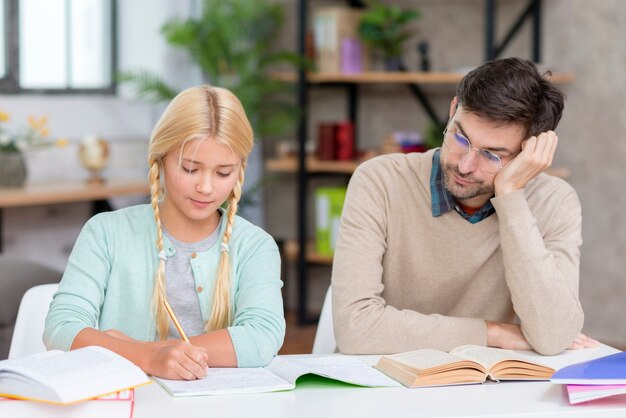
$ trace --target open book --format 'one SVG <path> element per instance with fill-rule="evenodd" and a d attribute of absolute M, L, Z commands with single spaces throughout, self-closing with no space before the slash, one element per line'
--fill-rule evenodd
<path fill-rule="evenodd" d="M 118 392 L 151 382 L 147 375 L 138 367 L 128 360 L 111 351 L 101 347 L 92 346 L 67 352 L 55 350 L 18 358 L 0 361 L 0 396 L 21 399 L 59 404 L 69 404 Z"/>
<path fill-rule="evenodd" d="M 348 356 L 334 355 L 333 356 L 315 357 L 277 356 L 266 368 L 211 368 L 205 378 L 191 381 L 180 381 L 155 378 L 166 390 L 174 396 L 194 396 L 269 392 L 295 389 L 297 378 L 307 374 L 312 374 L 360 386 L 375 387 L 400 386 L 398 383 L 377 371 L 357 358 Z"/>
<path fill-rule="evenodd" d="M 476 383 L 484 383 L 487 379 L 496 380 L 549 380 L 555 370 L 530 360 L 510 350 L 469 345 L 464 345 L 447 352 L 429 349 L 418 350 L 399 354 L 382 356 L 374 367 L 408 387 L 454 385 Z"/>

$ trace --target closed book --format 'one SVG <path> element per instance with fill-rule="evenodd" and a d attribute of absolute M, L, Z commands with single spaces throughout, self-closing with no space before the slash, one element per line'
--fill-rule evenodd
<path fill-rule="evenodd" d="M 5 398 L 0 398 L 0 416 L 9 418 L 56 418 L 60 417 L 67 418 L 133 418 L 134 402 L 135 398 L 134 389 L 131 389 L 102 397 L 79 403 L 70 405 L 58 405 L 17 399 Z"/>
<path fill-rule="evenodd" d="M 609 397 L 624 395 L 624 399 L 626 400 L 626 385 L 567 385 L 567 391 L 570 404 L 576 404 Z"/>
<path fill-rule="evenodd" d="M 335 124 L 331 123 L 320 123 L 318 126 L 318 130 L 316 151 L 316 155 L 319 160 L 325 161 L 334 160 L 335 158 Z"/>
<path fill-rule="evenodd" d="M 341 161 L 349 161 L 354 159 L 355 155 L 354 123 L 348 121 L 337 123 L 335 133 L 335 159 Z"/>
<path fill-rule="evenodd" d="M 321 255 L 333 256 L 334 252 L 335 246 L 338 235 L 342 210 L 346 194 L 346 187 L 321 187 L 316 190 L 316 223 L 315 246 L 316 252 Z"/>
<path fill-rule="evenodd" d="M 557 371 L 551 378 L 551 382 L 559 384 L 606 385 L 613 385 L 626 384 L 626 351 L 574 364 L 563 368 Z"/>

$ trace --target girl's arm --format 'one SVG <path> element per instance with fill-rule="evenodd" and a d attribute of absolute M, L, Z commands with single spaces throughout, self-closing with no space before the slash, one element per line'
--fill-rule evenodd
<path fill-rule="evenodd" d="M 228 334 L 225 330 L 220 334 L 225 334 L 229 341 L 225 344 L 223 340 L 224 336 L 216 335 L 212 338 L 212 334 L 219 334 L 219 331 L 202 336 L 202 341 L 197 340 L 197 336 L 191 339 L 192 344 L 203 344 L 201 345 L 190 345 L 181 340 L 169 340 L 150 342 L 144 342 L 133 339 L 116 330 L 102 332 L 92 328 L 84 328 L 77 335 L 72 344 L 71 349 L 76 349 L 87 346 L 94 345 L 100 346 L 115 352 L 133 362 L 148 374 L 168 379 L 187 380 L 199 379 L 205 377 L 209 365 L 222 365 L 218 363 L 211 362 L 212 359 L 218 360 L 224 349 L 228 344 L 235 355 Z M 206 345 L 210 348 L 217 347 L 216 351 L 210 357 Z"/>

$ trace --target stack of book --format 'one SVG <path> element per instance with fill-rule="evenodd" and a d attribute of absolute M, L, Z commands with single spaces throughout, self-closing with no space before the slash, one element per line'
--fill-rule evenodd
<path fill-rule="evenodd" d="M 551 379 L 553 383 L 566 385 L 568 397 L 570 404 L 576 404 L 613 396 L 626 395 L 626 352 L 622 352 L 584 362 L 571 365 L 563 368 L 556 372 Z"/>

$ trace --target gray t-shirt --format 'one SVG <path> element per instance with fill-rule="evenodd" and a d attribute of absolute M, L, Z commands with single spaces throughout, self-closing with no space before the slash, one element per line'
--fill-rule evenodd
<path fill-rule="evenodd" d="M 193 254 L 207 251 L 211 246 L 215 244 L 219 236 L 221 219 L 216 229 L 210 236 L 198 242 L 190 243 L 181 242 L 176 239 L 163 228 L 164 233 L 169 239 L 176 250 L 175 254 L 167 259 L 165 263 L 166 292 L 168 301 L 184 331 L 189 336 L 204 334 L 204 325 L 190 261 Z M 180 339 L 181 335 L 170 320 L 168 338 Z M 200 296 L 205 296 L 206 292 Z"/>

